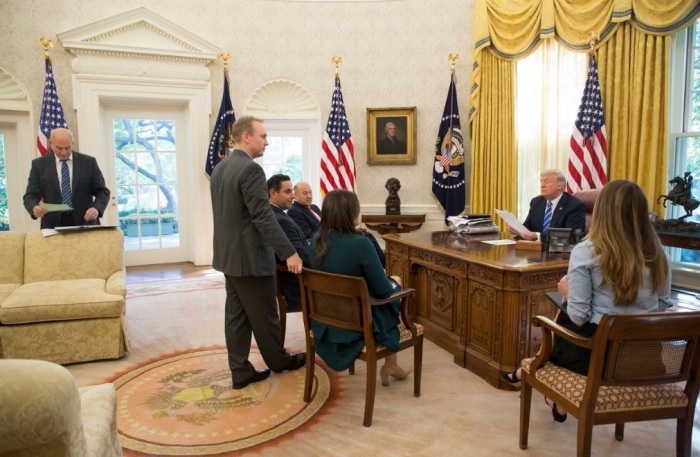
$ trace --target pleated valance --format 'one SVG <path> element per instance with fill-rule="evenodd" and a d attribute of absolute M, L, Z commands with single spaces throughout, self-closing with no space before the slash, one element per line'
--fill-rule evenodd
<path fill-rule="evenodd" d="M 540 40 L 556 37 L 561 44 L 572 50 L 586 50 L 590 48 L 591 31 L 599 36 L 598 44 L 605 42 L 619 23 L 629 21 L 634 27 L 647 34 L 658 35 L 668 35 L 689 25 L 700 12 L 700 3 L 696 1 L 680 0 L 590 0 L 582 1 L 560 0 L 476 0 L 475 5 L 474 38 L 476 51 L 490 45 L 493 52 L 505 59 L 519 59 L 531 52 Z"/>

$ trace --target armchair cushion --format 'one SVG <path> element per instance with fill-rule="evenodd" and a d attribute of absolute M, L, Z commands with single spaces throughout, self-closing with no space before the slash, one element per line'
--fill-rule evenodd
<path fill-rule="evenodd" d="M 105 292 L 105 279 L 77 279 L 72 280 L 37 282 L 22 285 L 14 291 L 11 296 L 5 299 L 0 310 L 0 320 L 5 324 L 14 324 L 111 317 L 119 318 L 123 314 L 124 297 L 120 295 L 113 295 Z"/>
<path fill-rule="evenodd" d="M 673 407 L 686 407 L 688 399 L 683 390 L 678 384 L 662 384 L 647 386 L 601 386 L 598 392 L 595 408 L 595 413 L 662 409 Z M 563 396 L 578 408 L 583 400 L 587 381 L 587 377 L 548 362 L 535 375 L 537 379 L 549 388 Z M 530 364 L 534 359 L 523 359 L 522 368 L 530 374 Z"/>

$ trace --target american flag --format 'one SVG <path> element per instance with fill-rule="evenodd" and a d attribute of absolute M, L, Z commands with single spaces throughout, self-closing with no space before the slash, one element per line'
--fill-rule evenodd
<path fill-rule="evenodd" d="M 332 190 L 341 189 L 356 191 L 356 178 L 354 156 L 354 147 L 346 115 L 339 77 L 336 73 L 335 88 L 332 99 L 331 109 L 322 143 L 321 172 L 321 191 L 324 196 Z"/>
<path fill-rule="evenodd" d="M 453 72 L 437 136 L 433 169 L 432 192 L 445 212 L 445 218 L 461 214 L 464 210 L 466 202 L 465 187 L 464 154 L 463 141 L 460 124 L 458 104 Z"/>
<path fill-rule="evenodd" d="M 54 81 L 52 67 L 50 58 L 46 57 L 45 62 L 46 75 L 45 82 L 40 119 L 38 128 L 37 143 L 37 156 L 45 156 L 48 151 L 48 142 L 51 132 L 54 128 L 67 128 L 67 124 L 64 117 L 64 112 L 56 90 L 56 86 Z"/>
<path fill-rule="evenodd" d="M 229 88 L 228 73 L 226 69 L 224 71 L 224 86 L 221 104 L 216 122 L 209 145 L 205 167 L 205 172 L 209 177 L 217 164 L 222 160 L 227 157 L 227 148 L 232 147 L 231 129 L 236 120 L 234 111 L 230 97 Z"/>
<path fill-rule="evenodd" d="M 605 123 L 596 61 L 592 53 L 589 56 L 588 75 L 570 144 L 571 149 L 568 166 L 570 180 L 569 178 L 567 185 L 567 192 L 572 193 L 582 189 L 594 189 L 603 187 L 607 181 L 607 145 Z"/>

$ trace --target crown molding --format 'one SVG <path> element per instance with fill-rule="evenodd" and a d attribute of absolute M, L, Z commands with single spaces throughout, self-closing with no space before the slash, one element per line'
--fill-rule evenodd
<path fill-rule="evenodd" d="M 208 64 L 216 59 L 221 49 L 143 6 L 102 20 L 60 33 L 57 36 L 64 48 L 76 55 L 85 55 L 117 57 L 128 57 L 140 59 L 150 59 L 198 62 Z"/>

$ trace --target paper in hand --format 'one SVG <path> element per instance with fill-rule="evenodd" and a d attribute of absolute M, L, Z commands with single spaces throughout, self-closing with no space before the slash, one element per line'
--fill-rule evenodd
<path fill-rule="evenodd" d="M 39 205 L 43 210 L 47 212 L 64 211 L 69 211 L 73 209 L 73 208 L 65 204 L 51 204 L 43 202 L 40 202 Z"/>
<path fill-rule="evenodd" d="M 517 231 L 522 235 L 524 233 L 529 231 L 513 214 L 505 210 L 495 209 L 497 215 L 501 217 L 507 225 L 511 227 Z"/>

